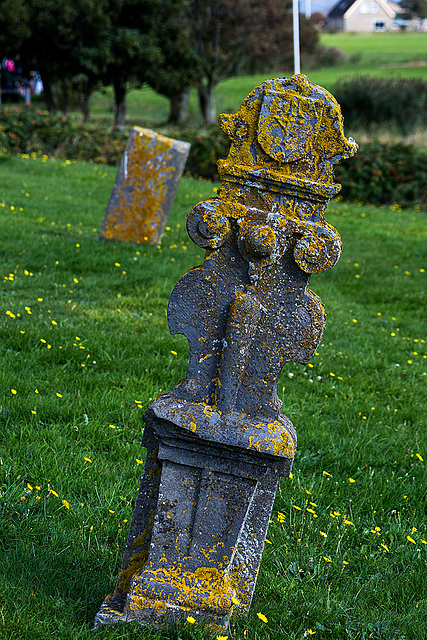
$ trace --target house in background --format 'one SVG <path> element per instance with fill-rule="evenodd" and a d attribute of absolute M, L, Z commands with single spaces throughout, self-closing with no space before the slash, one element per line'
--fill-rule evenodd
<path fill-rule="evenodd" d="M 405 28 L 412 29 L 412 20 L 405 20 L 401 17 L 404 11 L 399 4 L 390 0 L 339 0 L 332 8 L 329 12 L 326 19 L 326 26 L 330 28 L 335 28 L 342 31 L 365 32 L 395 30 Z"/>

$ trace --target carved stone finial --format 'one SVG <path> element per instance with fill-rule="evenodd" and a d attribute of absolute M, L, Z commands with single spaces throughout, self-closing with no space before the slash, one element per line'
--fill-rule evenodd
<path fill-rule="evenodd" d="M 135 619 L 142 624 L 192 616 L 226 627 L 233 608 L 247 613 L 251 602 L 279 476 L 290 474 L 296 447 L 296 433 L 290 420 L 282 414 L 276 390 L 278 376 L 286 361 L 308 363 L 321 339 L 326 318 L 321 300 L 308 289 L 310 275 L 334 267 L 341 254 L 341 242 L 338 233 L 323 217 L 328 200 L 340 190 L 333 180 L 333 165 L 357 152 L 357 145 L 344 137 L 340 108 L 331 94 L 299 75 L 265 82 L 253 90 L 235 114 L 220 116 L 220 125 L 232 140 L 229 155 L 217 163 L 222 183 L 217 197 L 194 206 L 186 221 L 190 239 L 207 250 L 203 265 L 193 268 L 179 280 L 172 293 L 167 313 L 171 332 L 184 334 L 190 343 L 190 359 L 186 379 L 177 383 L 170 393 L 162 395 L 146 410 L 144 440 L 147 456 L 116 591 L 107 598 L 96 619 L 96 625 Z"/>

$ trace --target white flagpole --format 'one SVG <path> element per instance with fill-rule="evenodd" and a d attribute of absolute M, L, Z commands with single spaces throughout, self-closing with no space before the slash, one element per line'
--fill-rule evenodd
<path fill-rule="evenodd" d="M 293 0 L 293 33 L 294 55 L 294 73 L 299 75 L 300 71 L 300 49 L 299 26 L 299 4 L 298 0 Z"/>

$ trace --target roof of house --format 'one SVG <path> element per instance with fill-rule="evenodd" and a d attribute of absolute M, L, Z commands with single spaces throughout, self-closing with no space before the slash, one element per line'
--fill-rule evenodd
<path fill-rule="evenodd" d="M 331 9 L 327 15 L 328 18 L 336 18 L 347 17 L 353 13 L 364 0 L 339 0 Z M 387 0 L 378 0 L 378 3 L 386 14 L 393 18 L 398 13 L 402 13 L 402 8 L 395 2 Z"/>
<path fill-rule="evenodd" d="M 327 15 L 328 18 L 335 18 L 342 17 L 350 7 L 356 0 L 339 0 L 330 10 Z"/>

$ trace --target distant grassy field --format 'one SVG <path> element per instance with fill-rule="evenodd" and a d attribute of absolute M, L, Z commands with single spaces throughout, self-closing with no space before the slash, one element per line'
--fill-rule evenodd
<path fill-rule="evenodd" d="M 185 375 L 188 351 L 185 338 L 168 334 L 166 309 L 171 290 L 182 274 L 203 259 L 203 251 L 188 240 L 184 218 L 195 203 L 215 193 L 215 184 L 183 178 L 160 249 L 131 244 L 99 242 L 97 236 L 115 177 L 115 169 L 74 162 L 0 157 L 1 275 L 0 318 L 0 640 L 88 640 L 93 638 L 92 621 L 105 595 L 112 590 L 120 564 L 141 470 L 142 412 L 156 396 Z M 301 640 L 312 636 L 318 640 L 424 640 L 427 626 L 427 467 L 426 394 L 427 331 L 425 310 L 427 229 L 422 212 L 331 203 L 327 218 L 341 232 L 344 248 L 340 263 L 330 271 L 312 278 L 311 288 L 322 297 L 328 315 L 325 335 L 310 366 L 287 364 L 277 387 L 285 412 L 296 426 L 300 445 L 292 477 L 280 483 L 250 617 L 234 620 L 228 635 L 229 640 Z M 217 635 L 189 624 L 156 633 L 125 625 L 104 630 L 98 637 L 113 640 L 215 640 Z"/>
<path fill-rule="evenodd" d="M 321 34 L 321 43 L 329 47 L 338 47 L 348 54 L 350 60 L 344 65 L 316 70 L 302 69 L 311 81 L 332 91 L 337 78 L 352 75 L 372 75 L 380 77 L 413 77 L 427 80 L 427 33 L 394 32 L 390 33 L 356 34 L 352 33 Z M 159 126 L 168 119 L 168 101 L 154 92 L 148 86 L 142 89 L 129 92 L 127 103 L 127 124 L 147 126 Z M 216 96 L 218 112 L 234 112 L 240 105 L 242 101 L 255 86 L 269 77 L 290 75 L 293 71 L 277 69 L 268 74 L 230 78 L 219 84 L 216 90 Z M 92 101 L 92 117 L 107 123 L 112 123 L 112 91 L 94 94 Z M 191 97 L 190 122 L 199 122 L 196 93 L 194 90 Z M 419 64 L 425 62 L 424 66 Z"/>
<path fill-rule="evenodd" d="M 340 32 L 333 34 L 321 33 L 321 43 L 328 47 L 338 47 L 350 55 L 359 54 L 362 60 L 371 64 L 384 65 L 396 64 L 401 65 L 406 63 L 421 62 L 427 63 L 427 32 L 399 32 L 369 33 Z"/>

